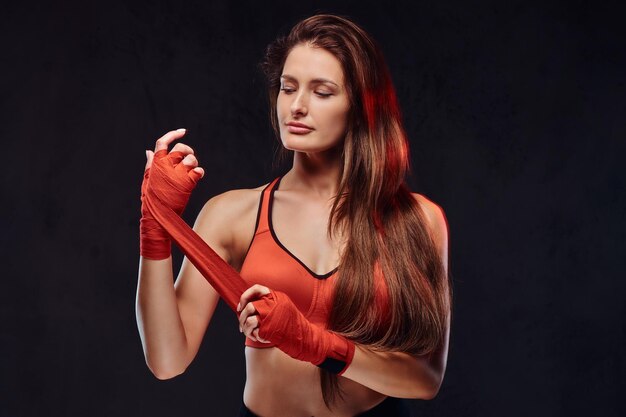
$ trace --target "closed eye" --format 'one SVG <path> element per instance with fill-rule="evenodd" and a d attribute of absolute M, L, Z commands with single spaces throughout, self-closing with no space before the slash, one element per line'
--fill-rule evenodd
<path fill-rule="evenodd" d="M 326 98 L 331 96 L 334 94 L 330 93 L 329 93 L 317 91 L 315 94 L 322 98 Z M 293 88 L 283 87 L 279 90 L 282 91 L 286 94 L 290 94 L 294 92 L 296 90 Z"/>

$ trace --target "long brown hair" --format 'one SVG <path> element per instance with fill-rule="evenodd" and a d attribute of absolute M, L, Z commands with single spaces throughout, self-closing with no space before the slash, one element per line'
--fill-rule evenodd
<path fill-rule="evenodd" d="M 409 168 L 408 144 L 392 80 L 379 46 L 360 26 L 343 17 L 321 13 L 298 22 L 286 37 L 280 37 L 267 47 L 264 59 L 260 65 L 268 81 L 270 117 L 275 134 L 279 137 L 276 107 L 281 75 L 287 55 L 296 45 L 305 44 L 325 49 L 334 55 L 341 64 L 350 104 L 347 133 L 344 140 L 338 193 L 332 206 L 328 231 L 330 235 L 338 231 L 346 238 L 346 245 L 341 257 L 335 290 L 333 306 L 329 318 L 328 328 L 372 349 L 384 351 L 400 351 L 420 356 L 434 351 L 444 340 L 447 318 L 450 311 L 451 287 L 439 254 L 428 230 L 427 222 L 418 203 L 406 186 L 405 178 Z M 324 401 L 329 408 L 338 396 L 342 396 L 336 376 L 320 369 Z M 377 267 L 382 269 L 389 301 L 386 311 L 375 301 L 374 272 Z M 388 320 L 381 326 L 381 317 Z"/>

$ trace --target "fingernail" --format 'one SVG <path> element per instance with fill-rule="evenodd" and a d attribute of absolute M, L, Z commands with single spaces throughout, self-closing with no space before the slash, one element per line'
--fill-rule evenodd
<path fill-rule="evenodd" d="M 186 129 L 185 128 L 181 128 L 176 130 L 179 132 L 186 132 Z"/>
<path fill-rule="evenodd" d="M 237 311 L 239 311 L 241 307 L 240 308 L 240 303 L 238 303 L 237 307 Z"/>
<path fill-rule="evenodd" d="M 242 331 L 242 329 L 240 325 L 239 328 L 240 334 Z"/>
<path fill-rule="evenodd" d="M 145 152 L 146 158 L 148 158 L 149 152 L 147 149 Z"/>

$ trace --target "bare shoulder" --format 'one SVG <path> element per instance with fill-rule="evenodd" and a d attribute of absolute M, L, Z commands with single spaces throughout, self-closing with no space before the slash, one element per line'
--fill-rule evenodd
<path fill-rule="evenodd" d="M 447 257 L 448 233 L 448 222 L 442 207 L 423 195 L 416 193 L 412 193 L 413 196 L 421 209 L 428 224 L 432 236 L 441 251 L 445 251 Z"/>
<path fill-rule="evenodd" d="M 417 202 L 418 202 L 419 206 L 427 219 L 431 228 L 436 229 L 442 227 L 447 227 L 447 220 L 445 216 L 445 213 L 442 207 L 422 194 L 416 193 L 412 193 L 412 195 Z"/>
<path fill-rule="evenodd" d="M 232 218 L 237 218 L 248 211 L 257 207 L 262 190 L 267 186 L 265 185 L 251 189 L 237 189 L 224 192 L 209 199 L 204 205 L 198 217 L 214 217 L 223 219 Z"/>
<path fill-rule="evenodd" d="M 209 199 L 200 210 L 193 228 L 209 245 L 218 247 L 222 249 L 226 259 L 235 269 L 242 262 L 242 258 L 253 236 L 262 191 L 268 184 L 252 189 L 235 189 L 217 195 Z"/>

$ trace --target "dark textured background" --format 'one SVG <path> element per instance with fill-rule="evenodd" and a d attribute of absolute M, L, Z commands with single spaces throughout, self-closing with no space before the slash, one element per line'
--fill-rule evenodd
<path fill-rule="evenodd" d="M 624 158 L 626 139 L 625 37 L 623 7 L 581 2 L 434 2 L 316 3 L 312 6 L 288 2 L 265 5 L 258 1 L 214 2 L 193 0 L 180 4 L 164 1 L 133 5 L 111 0 L 96 7 L 89 2 L 17 3 L 3 6 L 0 16 L 0 134 L 3 156 L 1 220 L 2 288 L 0 292 L 0 416 L 233 416 L 240 405 L 245 375 L 243 345 L 234 317 L 221 303 L 198 355 L 185 374 L 166 382 L 155 380 L 145 365 L 134 314 L 138 251 L 139 191 L 146 150 L 167 130 L 187 127 L 185 142 L 193 146 L 207 174 L 194 193 L 184 216 L 191 223 L 206 199 L 227 189 L 258 187 L 280 173 L 271 169 L 275 144 L 268 124 L 263 81 L 255 67 L 267 43 L 301 18 L 320 10 L 347 15 L 363 25 L 382 45 L 396 85 L 412 147 L 412 187 L 442 205 L 449 219 L 451 268 L 455 286 L 455 313 L 447 374 L 437 399 L 412 402 L 418 416 L 624 416 L 626 406 L 618 399 L 626 372 L 625 246 L 626 226 Z"/>

